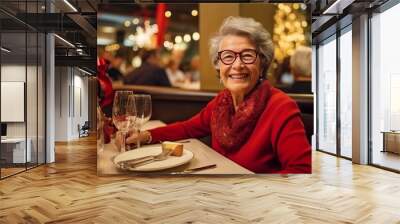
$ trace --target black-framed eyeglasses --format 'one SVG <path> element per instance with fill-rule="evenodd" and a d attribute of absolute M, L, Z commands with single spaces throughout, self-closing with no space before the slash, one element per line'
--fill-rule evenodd
<path fill-rule="evenodd" d="M 239 56 L 241 61 L 245 64 L 252 64 L 256 61 L 258 54 L 258 52 L 254 49 L 245 49 L 240 52 L 236 52 L 231 50 L 227 50 L 219 51 L 218 54 L 218 59 L 221 60 L 222 63 L 226 65 L 230 65 L 234 63 L 237 57 L 238 54 Z"/>

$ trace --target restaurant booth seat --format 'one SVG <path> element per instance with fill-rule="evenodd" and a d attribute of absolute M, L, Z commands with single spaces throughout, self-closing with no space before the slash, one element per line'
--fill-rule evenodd
<path fill-rule="evenodd" d="M 151 95 L 152 101 L 152 120 L 160 120 L 168 124 L 173 122 L 185 120 L 193 116 L 206 106 L 209 101 L 217 95 L 217 92 L 198 91 L 178 89 L 179 88 L 160 87 L 136 85 L 113 85 L 114 90 L 131 90 L 138 94 L 147 94 Z M 304 124 L 308 140 L 311 142 L 311 137 L 313 133 L 313 95 L 305 94 L 287 94 L 296 101 L 300 109 L 302 120 Z M 199 140 L 210 146 L 210 136 Z"/>

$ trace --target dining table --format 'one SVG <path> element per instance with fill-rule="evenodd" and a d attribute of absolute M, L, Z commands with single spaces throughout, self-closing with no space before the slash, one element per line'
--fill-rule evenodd
<path fill-rule="evenodd" d="M 113 139 L 107 144 L 98 144 L 97 149 L 97 174 L 100 176 L 119 175 L 130 174 L 138 175 L 145 174 L 185 174 L 183 172 L 191 169 L 216 164 L 214 167 L 193 172 L 190 174 L 254 174 L 253 172 L 243 167 L 226 157 L 220 154 L 199 140 L 194 138 L 191 138 L 178 141 L 182 142 L 184 149 L 192 152 L 194 156 L 188 163 L 172 168 L 149 172 L 129 171 L 118 168 L 113 162 L 113 158 L 119 154 L 120 152 Z M 142 130 L 147 130 L 167 125 L 163 122 L 158 120 L 150 120 L 142 126 Z M 155 144 L 151 146 L 160 145 L 161 148 L 161 144 Z M 141 147 L 149 147 L 145 145 Z"/>

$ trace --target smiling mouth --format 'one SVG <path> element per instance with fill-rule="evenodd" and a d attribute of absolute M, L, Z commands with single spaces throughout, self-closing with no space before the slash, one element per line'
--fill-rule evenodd
<path fill-rule="evenodd" d="M 241 73 L 239 74 L 231 74 L 227 76 L 231 79 L 238 80 L 244 80 L 248 78 L 249 76 L 249 74 L 245 73 Z"/>

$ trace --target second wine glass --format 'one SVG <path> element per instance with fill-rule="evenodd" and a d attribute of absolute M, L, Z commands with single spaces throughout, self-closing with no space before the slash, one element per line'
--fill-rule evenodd
<path fill-rule="evenodd" d="M 126 150 L 125 143 L 126 134 L 129 130 L 132 125 L 135 121 L 136 113 L 136 109 L 133 95 L 133 91 L 117 91 L 114 98 L 112 113 L 113 118 L 113 122 L 117 129 L 121 132 L 122 136 L 121 148 L 120 151 L 123 152 Z"/>
<path fill-rule="evenodd" d="M 149 120 L 150 120 L 152 113 L 152 109 L 151 96 L 146 94 L 134 94 L 136 109 L 136 115 L 135 124 L 138 132 L 138 136 L 140 136 L 140 133 L 141 129 L 145 123 Z M 140 142 L 140 138 L 138 138 L 137 143 L 137 148 L 140 148 L 141 144 Z"/>

